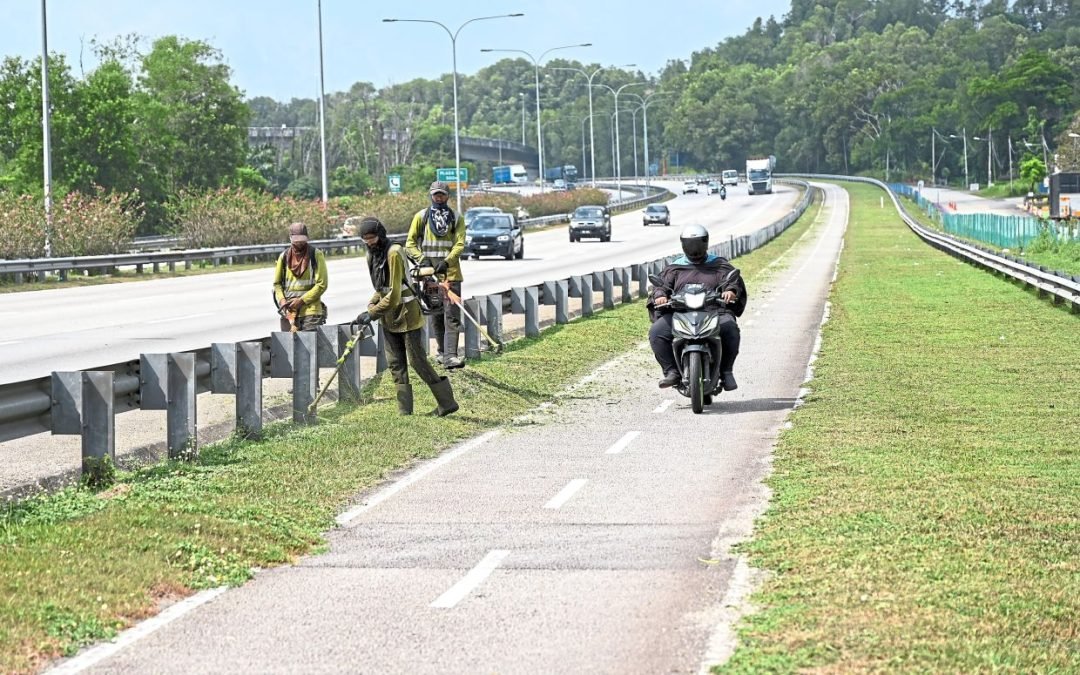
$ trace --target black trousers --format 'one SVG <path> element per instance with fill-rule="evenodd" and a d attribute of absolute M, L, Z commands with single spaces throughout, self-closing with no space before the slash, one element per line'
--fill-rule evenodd
<path fill-rule="evenodd" d="M 673 331 L 672 327 L 673 313 L 667 312 L 659 314 L 657 319 L 652 325 L 649 332 L 649 341 L 655 357 L 665 373 L 679 370 L 672 346 L 673 338 Z M 719 316 L 719 328 L 722 351 L 721 360 L 719 366 L 720 372 L 726 372 L 733 371 L 734 362 L 738 354 L 741 340 L 741 333 L 734 315 L 724 313 Z"/>
<path fill-rule="evenodd" d="M 438 352 L 457 356 L 459 336 L 462 331 L 461 316 L 461 308 L 444 296 L 443 311 L 434 314 L 432 324 L 433 333 L 438 341 Z M 460 298 L 462 281 L 451 281 L 449 285 L 451 290 Z"/>
<path fill-rule="evenodd" d="M 427 357 L 427 351 L 423 343 L 421 329 L 398 333 L 383 331 L 386 341 L 388 366 L 394 382 L 400 385 L 409 384 L 408 368 L 410 365 L 423 381 L 430 386 L 438 383 L 442 379 L 435 371 Z"/>

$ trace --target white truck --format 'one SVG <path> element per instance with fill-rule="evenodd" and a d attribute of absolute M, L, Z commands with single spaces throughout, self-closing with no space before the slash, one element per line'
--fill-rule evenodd
<path fill-rule="evenodd" d="M 759 194 L 771 194 L 773 190 L 773 171 L 775 167 L 775 156 L 771 155 L 766 157 L 760 157 L 746 158 L 746 171 L 748 190 L 748 194 L 752 195 Z"/>

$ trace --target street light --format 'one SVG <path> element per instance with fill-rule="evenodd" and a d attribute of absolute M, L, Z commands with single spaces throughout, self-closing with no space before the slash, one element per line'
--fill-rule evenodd
<path fill-rule="evenodd" d="M 982 138 L 974 135 L 973 140 L 980 141 L 980 142 L 984 141 L 988 143 L 988 178 L 987 185 L 988 187 L 993 184 L 992 177 L 992 127 L 989 127 L 987 138 Z"/>
<path fill-rule="evenodd" d="M 484 48 L 479 51 L 484 53 L 503 52 L 521 53 L 529 57 L 534 62 L 534 81 L 535 85 L 537 125 L 539 177 L 541 194 L 544 190 L 544 161 L 542 135 L 540 115 L 540 95 L 539 72 L 540 63 L 547 54 L 553 51 L 572 48 L 592 46 L 592 43 L 582 43 L 551 48 L 541 53 L 539 58 L 534 57 L 530 52 L 518 49 L 502 49 Z"/>
<path fill-rule="evenodd" d="M 621 152 L 619 139 L 618 116 L 619 111 L 618 102 L 618 97 L 622 90 L 631 86 L 643 86 L 647 83 L 639 82 L 631 82 L 620 86 L 617 90 L 607 85 L 602 84 L 592 85 L 606 88 L 614 94 L 615 150 L 617 159 L 615 165 L 618 196 L 620 200 L 622 199 L 621 184 Z"/>
<path fill-rule="evenodd" d="M 51 140 L 50 133 L 51 119 L 48 78 L 47 18 L 46 13 L 46 0 L 41 0 L 42 50 L 41 73 L 43 125 L 43 181 L 45 214 L 44 241 L 44 248 L 43 252 L 45 257 L 51 257 L 51 231 L 52 227 L 51 208 Z"/>
<path fill-rule="evenodd" d="M 591 162 L 592 164 L 591 171 L 592 187 L 596 188 L 594 138 L 593 113 L 592 78 L 607 67 L 602 67 L 598 68 L 590 74 L 581 69 L 573 68 L 556 67 L 551 70 L 562 70 L 580 73 L 586 77 L 588 82 L 589 115 L 590 127 L 590 140 L 589 138 Z M 636 64 L 623 64 L 625 65 L 615 67 L 623 68 L 636 66 Z M 583 170 L 585 169 L 583 160 Z"/>
<path fill-rule="evenodd" d="M 963 139 L 964 170 L 965 178 L 965 189 L 968 189 L 970 185 L 968 167 L 968 158 L 967 145 L 966 126 L 962 130 L 962 135 L 958 137 Z M 958 138 L 957 134 L 950 134 L 949 138 Z"/>
<path fill-rule="evenodd" d="M 399 22 L 429 23 L 440 26 L 450 37 L 452 44 L 453 83 L 454 123 L 455 157 L 456 200 L 458 216 L 462 214 L 462 200 L 460 180 L 461 171 L 460 164 L 460 147 L 458 109 L 457 78 L 456 61 L 456 39 L 461 30 L 470 23 L 478 21 L 505 18 L 522 17 L 523 13 L 508 14 L 478 17 L 467 20 L 463 23 L 453 32 L 441 22 L 432 20 L 410 19 L 382 19 L 386 23 Z"/>
<path fill-rule="evenodd" d="M 652 92 L 643 97 L 636 94 L 629 94 L 641 101 L 641 108 L 643 111 L 643 127 L 644 145 L 646 186 L 650 185 L 649 176 L 649 151 L 648 136 L 647 113 L 648 106 L 656 99 L 666 95 L 662 92 Z M 636 170 L 636 159 L 635 161 L 635 172 Z"/>
<path fill-rule="evenodd" d="M 521 100 L 522 112 L 522 146 L 526 145 L 526 122 L 525 103 L 524 94 L 522 91 L 519 95 Z"/>
<path fill-rule="evenodd" d="M 321 0 L 317 0 L 317 35 L 319 51 L 319 103 L 318 107 L 320 127 L 321 185 L 323 206 L 328 203 L 328 185 L 325 128 L 325 105 L 324 72 L 322 26 Z"/>

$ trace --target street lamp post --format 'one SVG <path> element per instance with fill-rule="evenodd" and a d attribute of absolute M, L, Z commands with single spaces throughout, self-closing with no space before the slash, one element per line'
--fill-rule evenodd
<path fill-rule="evenodd" d="M 1072 139 L 1073 153 L 1073 161 L 1074 167 L 1080 164 L 1080 157 L 1077 156 L 1077 139 L 1080 139 L 1080 133 L 1072 132 L 1068 132 L 1068 137 Z"/>
<path fill-rule="evenodd" d="M 964 190 L 968 189 L 970 185 L 968 167 L 968 158 L 967 145 L 966 126 L 962 130 L 962 135 L 960 136 L 963 140 L 964 169 L 965 179 L 965 183 Z M 950 138 L 957 138 L 957 134 L 950 134 Z"/>
<path fill-rule="evenodd" d="M 453 32 L 445 25 L 439 21 L 418 19 L 382 19 L 386 23 L 399 22 L 429 23 L 440 26 L 450 37 L 452 44 L 453 88 L 454 122 L 455 157 L 456 201 L 459 217 L 462 212 L 462 199 L 460 181 L 461 168 L 460 163 L 460 148 L 457 81 L 456 58 L 456 40 L 458 35 L 465 26 L 476 21 L 518 17 L 524 16 L 523 13 L 508 14 L 478 17 L 467 20 L 463 23 Z"/>
<path fill-rule="evenodd" d="M 648 132 L 647 111 L 650 104 L 654 102 L 657 98 L 663 97 L 665 94 L 661 92 L 652 92 L 643 97 L 636 94 L 629 94 L 640 101 L 643 115 L 644 158 L 646 186 L 650 185 L 649 176 L 650 158 L 649 153 Z"/>
<path fill-rule="evenodd" d="M 43 151 L 43 183 L 45 216 L 44 239 L 44 248 L 43 252 L 45 257 L 51 257 L 51 231 L 52 227 L 51 208 L 51 138 L 50 134 L 51 118 L 48 79 L 47 17 L 46 12 L 46 0 L 41 0 L 42 47 L 42 57 L 41 66 Z"/>
<path fill-rule="evenodd" d="M 327 173 L 325 107 L 324 68 L 323 52 L 322 23 L 321 0 L 317 0 L 317 35 L 319 51 L 319 103 L 318 107 L 320 126 L 321 181 L 322 201 L 325 207 L 328 201 L 328 180 Z"/>
<path fill-rule="evenodd" d="M 985 138 L 973 136 L 973 140 L 988 143 L 988 162 L 987 166 L 988 174 L 987 186 L 992 185 L 992 135 L 988 134 Z"/>
<path fill-rule="evenodd" d="M 526 118 L 524 93 L 523 92 L 519 94 L 521 100 L 522 112 L 522 145 L 526 145 Z"/>
<path fill-rule="evenodd" d="M 485 48 L 480 51 L 485 53 L 504 52 L 522 53 L 529 57 L 534 62 L 534 79 L 536 102 L 537 129 L 540 190 L 542 194 L 544 190 L 544 158 L 540 112 L 540 96 L 539 73 L 540 63 L 547 54 L 553 51 L 579 47 L 590 47 L 593 43 L 580 43 L 555 47 L 542 52 L 538 58 L 534 57 L 530 52 L 518 49 L 503 49 Z"/>
<path fill-rule="evenodd" d="M 594 77 L 607 67 L 602 67 L 598 68 L 590 74 L 581 69 L 575 68 L 566 68 L 558 67 L 551 70 L 562 70 L 580 73 L 586 77 L 588 85 L 589 114 L 590 128 L 590 138 L 589 138 L 591 162 L 591 174 L 592 188 L 596 187 L 594 138 L 593 111 L 592 81 Z M 625 64 L 619 68 L 628 67 L 633 67 L 637 64 Z"/>
<path fill-rule="evenodd" d="M 618 121 L 618 115 L 619 111 L 618 102 L 618 98 L 623 89 L 632 86 L 641 86 L 646 83 L 641 82 L 631 82 L 623 85 L 616 89 L 604 84 L 592 85 L 603 87 L 612 92 L 614 96 L 615 145 L 616 161 L 615 167 L 618 198 L 622 200 L 621 181 L 621 154 Z"/>

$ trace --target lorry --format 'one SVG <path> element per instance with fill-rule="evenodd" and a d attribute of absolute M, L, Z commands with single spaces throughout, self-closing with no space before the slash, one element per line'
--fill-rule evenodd
<path fill-rule="evenodd" d="M 578 176 L 578 171 L 575 165 L 565 165 L 545 168 L 544 177 L 546 181 L 564 180 L 567 184 L 575 182 Z"/>
<path fill-rule="evenodd" d="M 773 173 L 775 166 L 775 156 L 770 155 L 766 157 L 748 157 L 746 161 L 746 171 L 748 190 L 748 194 L 752 195 L 759 194 L 771 194 L 773 190 Z"/>
<path fill-rule="evenodd" d="M 496 166 L 492 168 L 493 183 L 497 185 L 516 184 L 528 183 L 528 174 L 524 166 L 520 164 L 512 165 Z"/>

